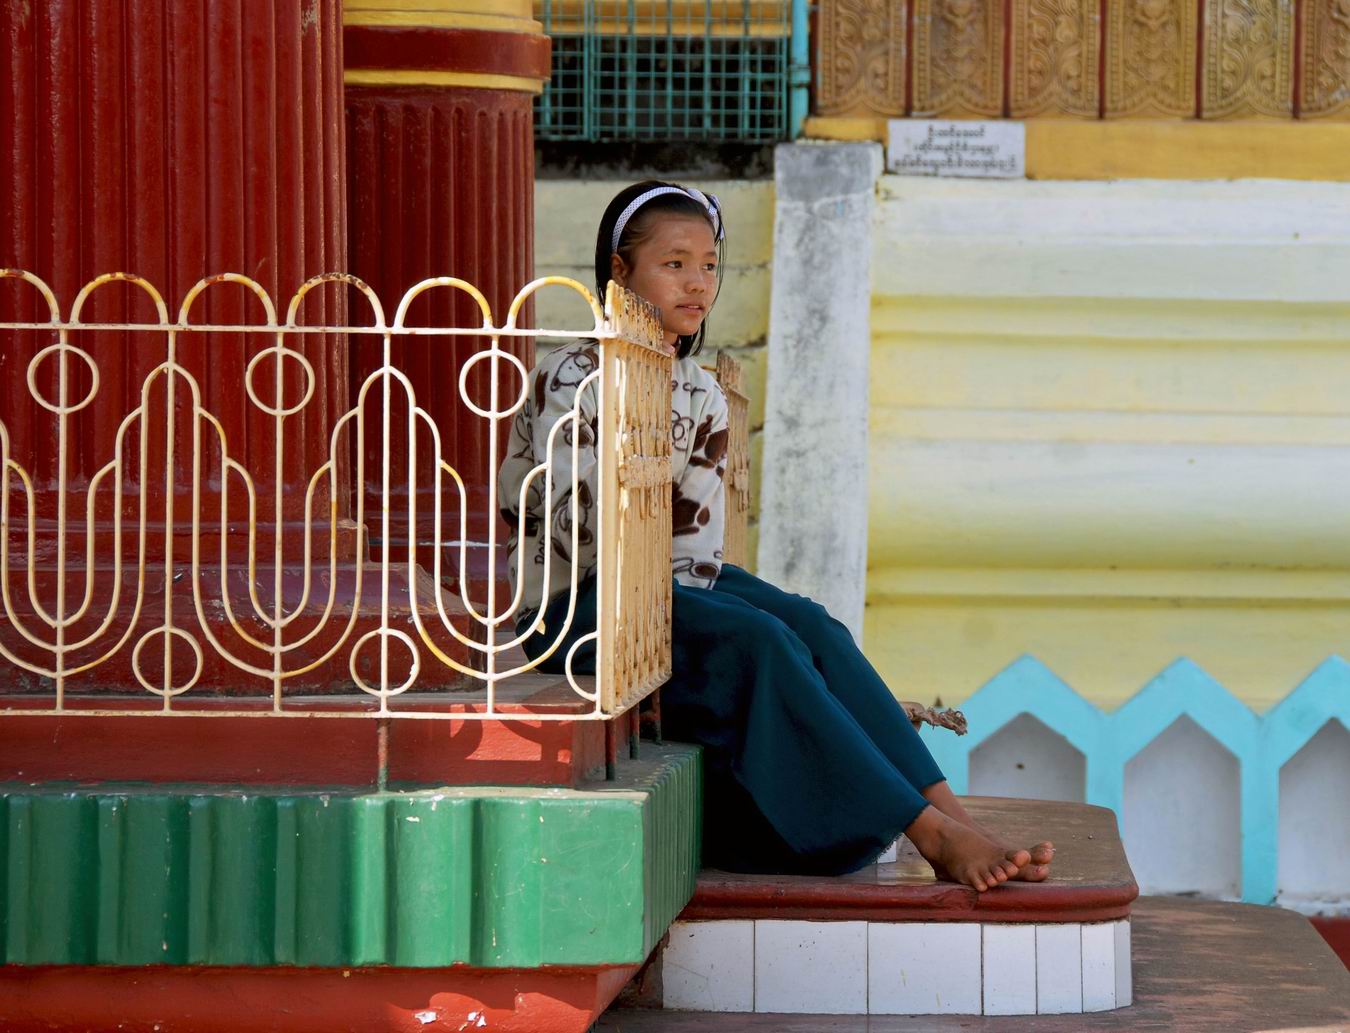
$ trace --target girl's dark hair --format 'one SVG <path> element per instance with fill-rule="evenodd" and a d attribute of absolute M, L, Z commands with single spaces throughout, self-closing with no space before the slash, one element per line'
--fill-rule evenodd
<path fill-rule="evenodd" d="M 660 213 L 702 218 L 714 230 L 718 251 L 717 279 L 720 293 L 723 272 L 724 234 L 718 234 L 718 227 L 705 207 L 678 184 L 655 180 L 646 180 L 627 187 L 616 195 L 607 206 L 598 228 L 595 255 L 595 273 L 598 293 L 602 300 L 611 277 L 612 255 L 616 253 L 631 267 L 633 263 L 633 252 L 646 236 L 654 216 Z M 675 187 L 682 192 L 661 194 L 647 201 L 626 223 L 616 249 L 612 246 L 613 230 L 620 216 L 639 195 L 657 187 Z M 706 315 L 703 323 L 695 335 L 679 335 L 677 343 L 677 355 L 681 358 L 696 354 L 702 349 L 707 325 Z M 721 222 L 720 209 L 717 218 Z"/>

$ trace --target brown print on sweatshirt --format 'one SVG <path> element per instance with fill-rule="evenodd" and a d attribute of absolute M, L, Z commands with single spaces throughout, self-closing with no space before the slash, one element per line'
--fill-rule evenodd
<path fill-rule="evenodd" d="M 499 506 L 511 530 L 511 571 L 513 590 L 523 583 L 522 606 L 536 608 L 572 584 L 571 563 L 575 556 L 578 581 L 594 573 L 596 558 L 595 524 L 597 411 L 598 397 L 595 380 L 578 390 L 599 365 L 595 343 L 587 342 L 559 349 L 541 361 L 531 373 L 529 397 L 514 421 L 499 483 Z M 727 456 L 727 404 L 716 379 L 691 358 L 676 360 L 672 385 L 672 491 L 673 513 L 672 574 L 686 586 L 711 588 L 720 573 L 725 515 L 723 482 Z M 552 515 L 546 514 L 544 474 L 529 479 L 521 511 L 521 490 L 536 467 L 550 458 L 549 433 L 562 420 L 552 444 Z M 573 465 L 573 440 L 578 444 Z"/>

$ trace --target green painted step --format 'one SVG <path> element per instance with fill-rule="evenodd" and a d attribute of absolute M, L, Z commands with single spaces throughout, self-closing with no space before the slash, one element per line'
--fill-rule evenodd
<path fill-rule="evenodd" d="M 693 893 L 700 855 L 701 761 L 696 747 L 644 745 L 642 760 L 623 762 L 618 779 L 573 789 L 469 787 L 393 792 L 117 785 L 74 787 L 0 784 L 0 962 L 16 964 L 394 966 L 407 967 L 635 964 L 642 962 Z"/>

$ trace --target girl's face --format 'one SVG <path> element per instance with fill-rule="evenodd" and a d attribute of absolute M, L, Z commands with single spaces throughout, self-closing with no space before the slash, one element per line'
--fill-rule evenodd
<path fill-rule="evenodd" d="M 696 334 L 717 294 L 717 250 L 713 231 L 707 221 L 697 217 L 658 213 L 647 228 L 640 242 L 633 251 L 631 266 L 615 253 L 611 260 L 611 278 L 660 309 L 667 347 L 674 349 L 678 336 Z"/>

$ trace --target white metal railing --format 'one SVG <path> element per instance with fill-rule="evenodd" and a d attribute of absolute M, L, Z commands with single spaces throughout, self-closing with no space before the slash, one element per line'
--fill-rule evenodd
<path fill-rule="evenodd" d="M 0 595 L 8 627 L 0 630 L 0 663 L 23 677 L 0 680 L 0 713 L 325 716 L 543 720 L 611 717 L 628 709 L 668 678 L 670 666 L 670 357 L 660 345 L 659 322 L 646 302 L 611 285 L 604 310 L 581 283 L 561 277 L 543 277 L 520 289 L 499 326 L 483 293 L 462 280 L 438 276 L 411 287 L 388 322 L 375 292 L 350 274 L 316 276 L 295 292 L 280 322 L 272 299 L 256 281 L 234 273 L 204 278 L 187 292 L 173 321 L 157 288 L 140 277 L 110 272 L 85 284 L 64 316 L 48 284 L 27 271 L 4 269 L 0 280 L 20 280 L 39 293 L 50 319 L 0 323 L 0 358 L 24 332 L 51 336 L 27 362 L 27 389 L 40 415 L 54 423 L 55 476 L 40 484 L 13 453 L 10 432 L 0 411 Z M 574 674 L 575 646 L 566 657 L 566 708 L 524 708 L 503 689 L 530 678 L 569 632 L 577 595 L 577 464 L 572 462 L 571 511 L 553 512 L 553 452 L 526 480 L 543 479 L 546 523 L 565 514 L 574 533 L 568 620 L 545 630 L 553 644 L 543 657 L 526 660 L 520 643 L 542 625 L 542 615 L 517 634 L 522 592 L 503 602 L 493 575 L 508 544 L 497 519 L 501 432 L 524 406 L 530 382 L 524 363 L 500 345 L 503 339 L 537 336 L 598 341 L 598 419 L 598 629 L 575 644 L 595 641 L 597 676 Z M 457 401 L 487 426 L 486 599 L 481 608 L 468 590 L 470 487 L 443 451 L 441 431 L 390 356 L 395 338 L 486 339 L 460 370 Z M 313 402 L 318 376 L 311 360 L 290 344 L 310 334 L 375 336 L 383 342 L 383 360 L 357 384 L 356 402 L 327 427 L 327 458 L 309 475 L 300 529 L 283 513 L 283 467 L 290 444 L 287 425 Z M 275 476 L 271 511 L 260 505 L 258 480 L 231 452 L 224 422 L 204 405 L 202 383 L 180 359 L 179 342 L 206 332 L 264 336 L 269 343 L 248 358 L 240 401 L 270 418 Z M 113 440 L 92 443 L 108 456 L 84 483 L 72 484 L 71 459 L 77 414 L 99 401 L 100 369 L 93 355 L 72 340 L 82 330 L 160 336 L 164 354 L 140 384 L 140 403 L 122 416 Z M 576 291 L 590 308 L 594 324 L 579 330 L 534 330 L 516 324 L 532 294 L 552 284 Z M 481 326 L 406 326 L 412 302 L 437 287 L 468 292 L 482 314 Z M 193 306 L 212 286 L 237 283 L 261 303 L 265 322 L 242 325 L 192 322 Z M 306 294 L 318 288 L 359 292 L 374 313 L 370 325 L 306 325 L 298 320 Z M 154 322 L 94 323 L 80 318 L 93 292 L 116 281 L 145 293 L 158 316 Z M 294 680 L 345 661 L 348 692 L 299 697 Z M 417 498 L 429 488 L 433 503 L 431 544 L 409 532 L 405 558 L 389 545 L 396 523 L 417 527 Z M 162 502 L 151 489 L 152 395 L 164 398 Z M 135 685 L 115 698 L 99 676 L 116 657 L 129 662 Z M 216 667 L 271 691 L 248 699 L 211 682 Z M 470 371 L 489 363 L 489 401 L 482 407 L 469 395 Z M 254 387 L 260 362 L 273 358 L 275 395 L 269 405 Z M 477 690 L 420 693 L 432 670 Z M 406 484 L 393 484 L 390 456 L 400 439 L 408 456 Z M 298 402 L 284 405 L 285 363 L 304 386 Z M 551 430 L 550 443 L 581 419 L 579 399 Z M 338 497 L 352 498 L 355 527 L 339 527 Z M 378 434 L 381 470 L 366 469 L 367 438 Z M 208 528 L 202 511 L 219 494 L 220 525 Z M 354 484 L 342 484 L 344 456 L 354 456 Z M 177 497 L 184 473 L 190 485 L 189 513 Z M 408 411 L 403 428 L 392 417 L 396 395 Z M 230 585 L 246 575 L 247 591 L 232 599 Z M 384 544 L 377 557 L 367 543 L 367 528 Z M 152 645 L 162 654 L 156 671 L 145 653 Z M 430 454 L 418 448 L 419 432 L 433 442 Z M 367 417 L 370 404 L 379 404 L 378 427 Z M 303 559 L 293 561 L 295 536 L 301 537 Z M 217 449 L 218 479 L 207 480 Z M 56 375 L 38 373 L 52 359 Z"/>

